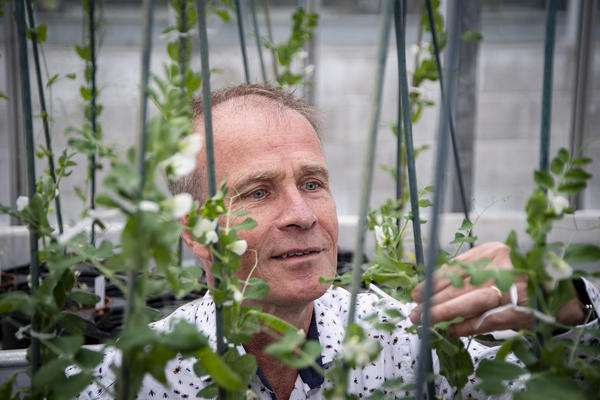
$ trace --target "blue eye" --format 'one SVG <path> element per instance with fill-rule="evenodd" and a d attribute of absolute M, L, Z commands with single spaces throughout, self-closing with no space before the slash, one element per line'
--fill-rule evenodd
<path fill-rule="evenodd" d="M 254 199 L 260 199 L 266 196 L 266 191 L 263 189 L 259 189 L 250 193 L 250 196 Z"/>
<path fill-rule="evenodd" d="M 305 189 L 311 191 L 317 190 L 320 186 L 318 182 L 314 181 L 311 181 L 306 183 L 305 182 L 304 187 Z"/>

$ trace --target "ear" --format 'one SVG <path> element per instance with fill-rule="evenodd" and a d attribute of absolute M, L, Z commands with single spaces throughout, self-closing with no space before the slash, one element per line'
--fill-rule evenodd
<path fill-rule="evenodd" d="M 207 278 L 207 282 L 210 287 L 214 286 L 214 278 L 211 273 L 212 257 L 209 249 L 204 245 L 198 242 L 193 239 L 189 230 L 184 229 L 181 234 L 182 239 L 186 246 L 199 258 L 201 262 Z M 185 217 L 180 219 L 180 221 L 183 225 L 187 227 L 187 221 Z"/>

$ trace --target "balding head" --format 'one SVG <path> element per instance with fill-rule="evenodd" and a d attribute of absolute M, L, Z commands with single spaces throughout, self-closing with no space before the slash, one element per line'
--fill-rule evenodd
<path fill-rule="evenodd" d="M 252 85 L 242 85 L 221 89 L 211 93 L 212 118 L 213 122 L 213 134 L 216 140 L 219 134 L 219 123 L 224 119 L 239 115 L 244 111 L 254 110 L 268 120 L 277 120 L 281 121 L 286 118 L 289 110 L 299 114 L 309 122 L 319 137 L 320 119 L 317 110 L 292 94 L 285 92 L 278 88 L 264 84 L 254 84 Z M 195 170 L 187 176 L 175 181 L 169 181 L 169 187 L 173 194 L 185 192 L 191 194 L 195 200 L 205 201 L 207 197 L 206 155 L 204 147 L 198 157 Z M 202 98 L 197 98 L 192 103 L 192 119 L 196 128 L 194 134 L 204 135 L 203 103 Z"/>

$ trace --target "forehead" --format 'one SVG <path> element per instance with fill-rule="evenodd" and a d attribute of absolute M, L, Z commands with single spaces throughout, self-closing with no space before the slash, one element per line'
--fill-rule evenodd
<path fill-rule="evenodd" d="M 297 112 L 273 103 L 267 99 L 237 98 L 213 107 L 213 118 L 215 165 L 217 184 L 227 177 L 228 185 L 236 186 L 253 176 L 262 174 L 273 175 L 291 174 L 296 175 L 307 168 L 320 168 L 326 172 L 326 167 L 320 141 L 314 129 L 307 119 Z M 201 167 L 203 171 L 206 167 L 205 154 L 202 154 Z M 203 123 L 198 121 L 199 128 L 203 128 Z"/>

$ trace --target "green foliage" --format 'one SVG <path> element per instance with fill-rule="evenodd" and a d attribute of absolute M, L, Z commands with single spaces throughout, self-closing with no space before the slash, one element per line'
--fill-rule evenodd
<path fill-rule="evenodd" d="M 290 35 L 287 41 L 280 44 L 271 43 L 263 39 L 265 45 L 268 49 L 272 50 L 279 64 L 284 69 L 278 73 L 277 81 L 280 86 L 284 88 L 289 88 L 298 85 L 307 85 L 306 77 L 310 72 L 306 70 L 295 72 L 296 69 L 293 61 L 300 60 L 305 57 L 303 50 L 304 45 L 312 38 L 313 32 L 317 25 L 319 16 L 315 13 L 308 13 L 301 7 L 296 10 L 292 17 L 292 26 Z"/>

